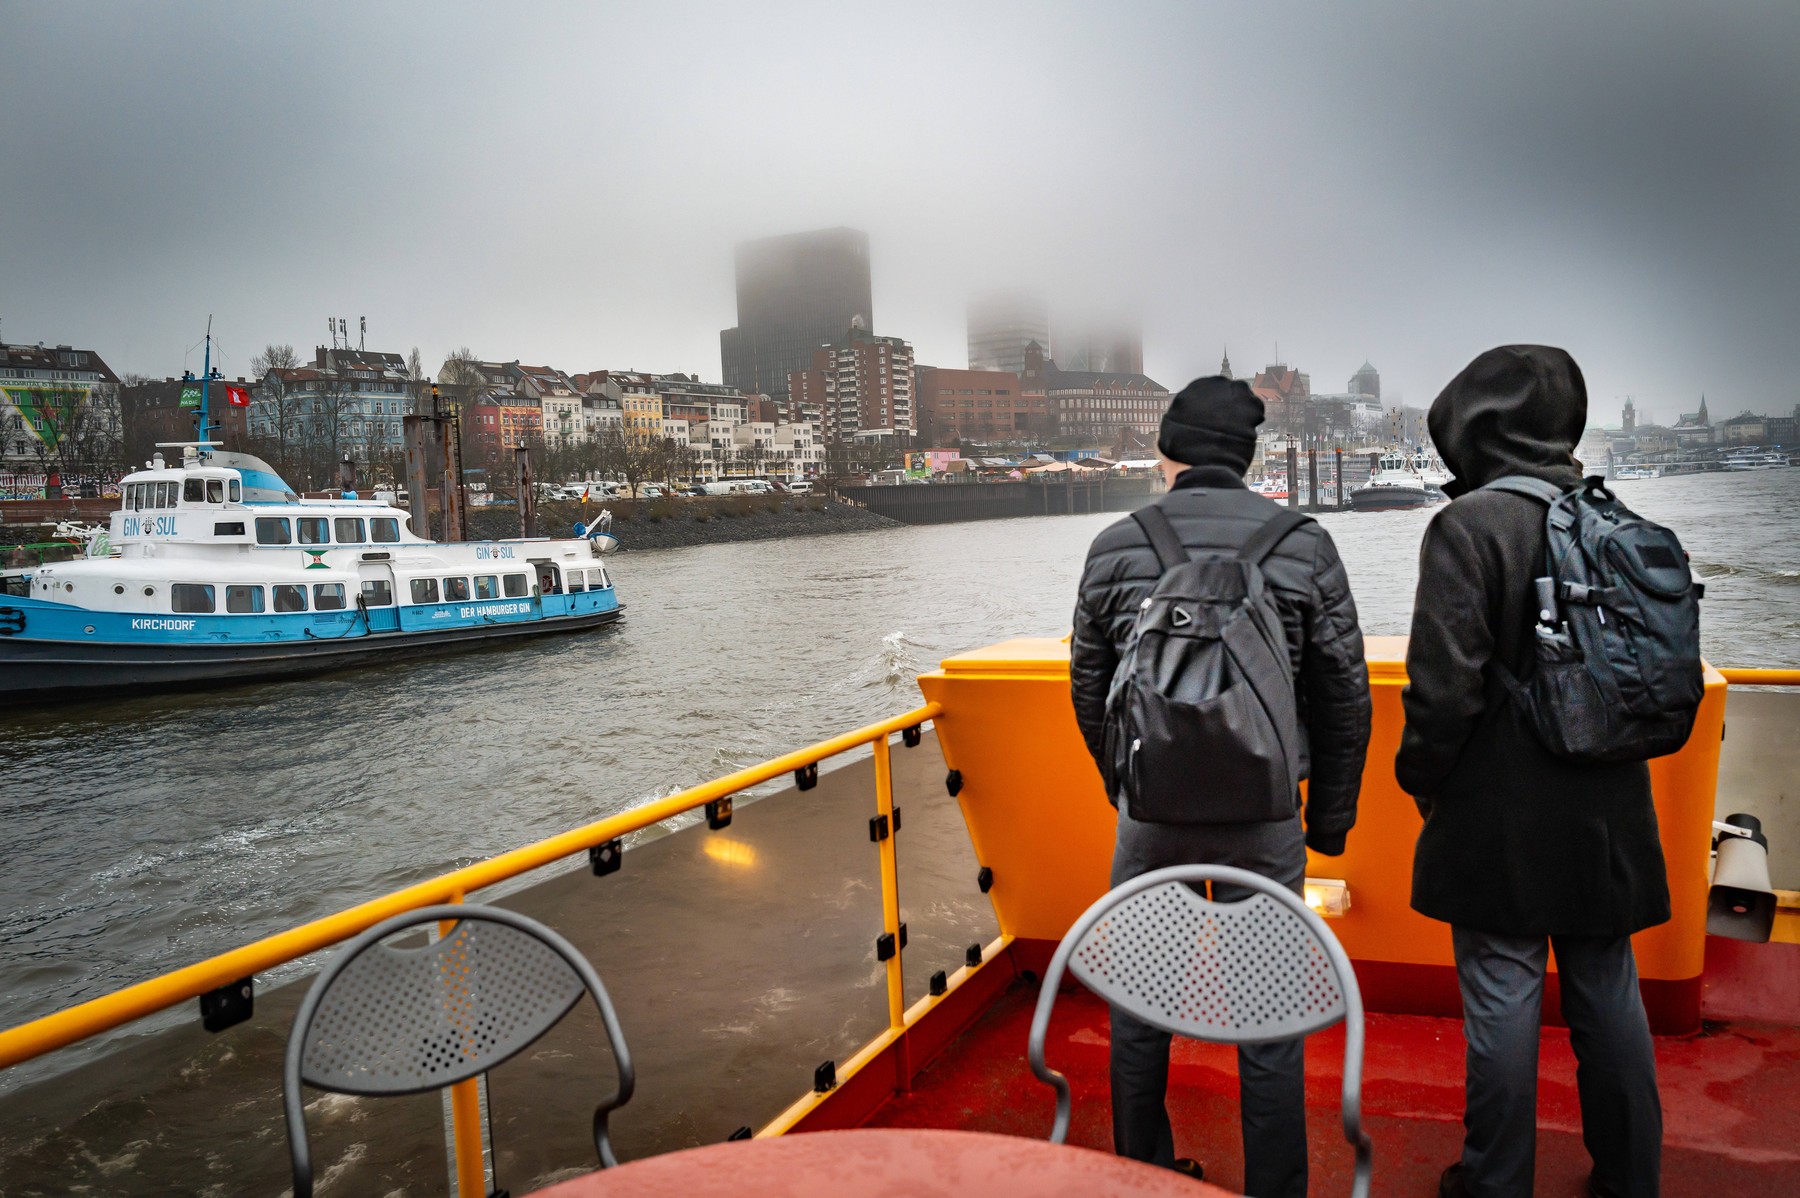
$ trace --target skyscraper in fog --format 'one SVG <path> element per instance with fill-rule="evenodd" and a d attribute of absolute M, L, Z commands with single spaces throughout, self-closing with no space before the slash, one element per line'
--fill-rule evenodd
<path fill-rule="evenodd" d="M 1136 322 L 1116 318 L 1067 320 L 1059 317 L 1051 344 L 1053 358 L 1059 368 L 1069 371 L 1133 374 L 1141 374 L 1143 370 L 1143 350 L 1141 329 Z"/>
<path fill-rule="evenodd" d="M 1044 296 L 1025 289 L 988 292 L 972 299 L 968 307 L 967 328 L 969 370 L 1005 370 L 1017 374 L 1024 370 L 1026 346 L 1034 342 L 1044 347 L 1050 344 L 1048 310 Z"/>
<path fill-rule="evenodd" d="M 746 392 L 761 392 L 783 401 L 788 395 L 790 373 L 811 368 L 814 349 L 842 337 L 858 317 L 864 329 L 873 330 L 868 234 L 844 227 L 766 238 L 737 245 L 735 257 L 738 326 L 720 332 L 724 384 Z"/>

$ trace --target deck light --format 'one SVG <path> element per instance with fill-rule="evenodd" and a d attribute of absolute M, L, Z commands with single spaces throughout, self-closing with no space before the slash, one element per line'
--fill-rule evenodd
<path fill-rule="evenodd" d="M 1766 840 L 1756 817 L 1738 812 L 1714 823 L 1716 858 L 1708 897 L 1706 930 L 1708 934 L 1755 942 L 1766 942 L 1771 938 L 1777 902 L 1769 877 Z"/>
<path fill-rule="evenodd" d="M 710 858 L 726 865 L 743 868 L 753 868 L 757 861 L 757 852 L 751 844 L 722 837 L 710 837 L 704 842 L 702 851 Z"/>
<path fill-rule="evenodd" d="M 1304 900 L 1309 908 L 1325 918 L 1338 918 L 1347 914 L 1351 906 L 1350 895 L 1346 880 L 1306 877 L 1304 881 Z"/>

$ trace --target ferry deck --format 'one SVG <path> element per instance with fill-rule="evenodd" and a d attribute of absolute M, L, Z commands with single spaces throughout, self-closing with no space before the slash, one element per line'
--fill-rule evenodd
<path fill-rule="evenodd" d="M 439 902 L 495 902 L 542 920 L 571 939 L 606 980 L 637 1068 L 637 1093 L 611 1120 L 624 1163 L 747 1135 L 762 1139 L 838 1129 L 954 1129 L 1042 1139 L 1049 1131 L 1054 1097 L 1025 1064 L 1026 1031 L 1049 952 L 1077 914 L 1105 889 L 1112 817 L 1068 711 L 1065 645 L 1024 639 L 961 655 L 921 678 L 922 707 L 819 744 L 0 1033 L 0 1065 L 19 1072 L 0 1100 L 0 1193 L 282 1193 L 289 1183 L 280 1094 L 281 1060 L 293 1013 L 308 982 L 290 963 L 323 961 L 333 945 L 397 912 Z M 1709 938 L 1704 927 L 1712 818 L 1741 809 L 1765 818 L 1777 886 L 1796 886 L 1800 824 L 1783 797 L 1800 755 L 1800 671 L 1711 671 L 1706 700 L 1689 746 L 1651 767 L 1676 917 L 1635 942 L 1654 1029 L 1665 1118 L 1664 1193 L 1743 1195 L 1800 1192 L 1800 1151 L 1787 1136 L 1800 1115 L 1800 915 L 1788 890 L 1770 944 Z M 1447 933 L 1405 905 L 1417 812 L 1391 778 L 1405 642 L 1370 638 L 1375 723 L 1357 828 L 1343 858 L 1309 860 L 1309 877 L 1350 900 L 1329 922 L 1354 961 L 1368 1014 L 1362 1092 L 1377 1194 L 1429 1194 L 1460 1146 L 1463 1048 Z M 599 1019 L 583 1006 L 514 1060 L 448 1091 L 377 1100 L 308 1092 L 308 1119 L 319 1194 L 524 1194 L 596 1168 L 588 1117 L 613 1075 Z M 1233 1049 L 1177 1039 L 1168 1094 L 1180 1153 L 1205 1162 L 1208 1180 L 1231 1191 L 1242 1181 Z M 1071 981 L 1057 1002 L 1047 1056 L 1074 1087 L 1070 1144 L 1110 1151 L 1106 1007 Z M 1538 1194 L 1578 1195 L 1587 1176 L 1567 1033 L 1549 1026 L 1540 1057 Z M 1313 1194 L 1348 1192 L 1352 1157 L 1338 1126 L 1342 1027 L 1308 1042 L 1308 1091 Z M 255 978 L 254 1004 L 204 1028 L 195 1007 L 238 992 Z M 840 1192 L 866 1192 L 848 1157 Z"/>

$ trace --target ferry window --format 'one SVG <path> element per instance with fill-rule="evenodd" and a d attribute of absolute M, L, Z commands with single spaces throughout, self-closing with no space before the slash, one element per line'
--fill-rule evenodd
<path fill-rule="evenodd" d="M 207 501 L 215 503 L 224 502 L 224 480 L 211 479 L 206 481 L 207 495 Z"/>
<path fill-rule="evenodd" d="M 174 583 L 171 587 L 171 602 L 173 611 L 179 613 L 210 613 L 215 611 L 214 586 L 204 584 Z"/>
<path fill-rule="evenodd" d="M 157 491 L 155 507 L 160 508 L 171 508 L 176 506 L 177 484 L 173 481 L 166 481 L 155 484 Z"/>
<path fill-rule="evenodd" d="M 341 610 L 346 607 L 345 586 L 341 583 L 320 583 L 313 585 L 314 609 L 318 611 Z"/>
<path fill-rule="evenodd" d="M 273 587 L 273 608 L 276 613 L 293 613 L 306 611 L 306 594 L 304 585 L 292 584 L 278 584 Z"/>
<path fill-rule="evenodd" d="M 227 587 L 226 602 L 227 613 L 240 614 L 255 614 L 264 612 L 264 593 L 262 587 L 251 585 L 231 585 Z"/>
<path fill-rule="evenodd" d="M 530 592 L 526 574 L 509 574 L 504 576 L 504 593 L 506 597 L 513 598 L 524 597 Z"/>
<path fill-rule="evenodd" d="M 476 576 L 474 580 L 476 599 L 481 600 L 495 599 L 499 597 L 499 577 L 494 575 L 486 575 L 484 576 Z"/>
<path fill-rule="evenodd" d="M 604 568 L 603 567 L 596 572 L 598 580 L 598 585 L 600 589 L 605 589 L 610 587 L 610 581 Z"/>
<path fill-rule="evenodd" d="M 329 535 L 329 521 L 322 517 L 303 517 L 296 520 L 298 528 L 298 540 L 300 544 L 328 544 L 330 540 Z"/>
<path fill-rule="evenodd" d="M 292 543 L 289 521 L 285 518 L 271 517 L 260 517 L 255 520 L 257 543 L 267 545 L 284 545 Z"/>
<path fill-rule="evenodd" d="M 183 481 L 182 492 L 182 502 L 199 503 L 204 501 L 205 495 L 205 485 L 204 480 L 192 478 Z"/>
<path fill-rule="evenodd" d="M 339 518 L 334 521 L 335 540 L 341 544 L 354 544 L 361 543 L 365 540 L 362 519 L 358 518 Z"/>
<path fill-rule="evenodd" d="M 438 589 L 437 580 L 430 578 L 416 578 L 411 580 L 411 588 L 412 600 L 413 604 L 433 604 L 438 602 Z"/>
<path fill-rule="evenodd" d="M 371 540 L 377 543 L 397 543 L 400 539 L 397 518 L 374 518 L 370 519 Z"/>
<path fill-rule="evenodd" d="M 445 602 L 452 602 L 467 601 L 469 597 L 469 582 L 467 578 L 461 577 L 451 577 L 443 579 L 443 593 Z"/>
<path fill-rule="evenodd" d="M 245 529 L 244 524 L 240 522 L 217 522 L 214 526 L 214 536 L 244 536 Z"/>
<path fill-rule="evenodd" d="M 360 586 L 364 604 L 369 607 L 390 606 L 394 602 L 391 584 L 388 579 L 365 579 Z"/>
<path fill-rule="evenodd" d="M 585 591 L 585 572 L 577 569 L 565 570 L 568 594 L 579 593 Z"/>
<path fill-rule="evenodd" d="M 240 480 L 233 479 L 228 482 L 229 496 L 230 502 L 239 502 L 241 499 L 241 487 Z"/>
<path fill-rule="evenodd" d="M 126 489 L 125 496 L 124 510 L 142 510 L 143 484 L 129 484 Z"/>

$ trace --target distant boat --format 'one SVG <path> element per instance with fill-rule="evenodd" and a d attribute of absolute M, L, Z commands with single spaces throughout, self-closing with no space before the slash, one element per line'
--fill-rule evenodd
<path fill-rule="evenodd" d="M 1395 510 L 1428 506 L 1444 501 L 1445 495 L 1438 487 L 1429 485 L 1402 453 L 1390 451 L 1378 458 L 1377 469 L 1366 483 L 1351 490 L 1349 496 L 1352 509 L 1359 511 Z"/>
<path fill-rule="evenodd" d="M 1612 481 L 1630 481 L 1661 478 L 1662 474 L 1661 468 L 1653 465 L 1645 465 L 1627 464 L 1615 467 L 1612 476 Z"/>
<path fill-rule="evenodd" d="M 1788 455 L 1777 452 L 1766 452 L 1753 447 L 1728 453 L 1721 461 L 1722 468 L 1729 471 L 1742 471 L 1776 469 L 1789 467 L 1791 463 Z"/>

